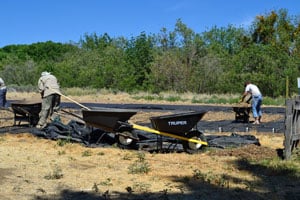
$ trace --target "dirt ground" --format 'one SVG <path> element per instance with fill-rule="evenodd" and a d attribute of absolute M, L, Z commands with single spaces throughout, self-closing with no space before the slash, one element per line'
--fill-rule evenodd
<path fill-rule="evenodd" d="M 16 134 L 0 134 L 0 199 L 18 199 L 22 200 L 33 199 L 138 199 L 267 199 L 300 199 L 300 183 L 299 178 L 290 176 L 283 176 L 280 167 L 269 169 L 260 163 L 267 162 L 272 162 L 272 159 L 279 159 L 283 148 L 284 133 L 266 133 L 248 132 L 259 139 L 261 145 L 249 145 L 237 148 L 219 149 L 207 147 L 201 152 L 197 154 L 177 153 L 153 153 L 121 149 L 115 146 L 108 148 L 89 148 L 79 144 L 60 141 L 48 140 L 36 137 L 28 133 Z M 94 97 L 71 97 L 79 102 L 108 102 L 133 102 L 136 101 L 127 97 L 113 95 L 94 99 Z M 13 125 L 13 114 L 2 109 L 0 123 L 1 127 Z M 140 112 L 131 119 L 134 122 L 146 122 L 153 113 L 149 112 Z M 228 119 L 228 113 L 207 113 L 204 117 L 208 120 Z M 26 98 L 39 98 L 32 94 L 21 95 L 12 93 L 8 98 L 18 100 Z M 282 115 L 264 115 L 264 122 L 278 120 Z M 136 103 L 148 103 L 139 101 Z M 65 117 L 65 121 L 71 120 Z"/>

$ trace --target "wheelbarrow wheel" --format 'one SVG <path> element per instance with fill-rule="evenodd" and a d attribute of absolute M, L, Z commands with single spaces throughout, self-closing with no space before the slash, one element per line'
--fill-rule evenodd
<path fill-rule="evenodd" d="M 132 129 L 126 128 L 121 130 L 116 134 L 116 139 L 118 143 L 118 146 L 122 148 L 133 148 L 136 144 L 136 136 L 132 131 Z"/>
<path fill-rule="evenodd" d="M 191 154 L 196 153 L 203 149 L 203 144 L 186 141 L 183 141 L 183 147 L 186 152 Z M 204 141 L 206 142 L 206 138 L 205 138 L 204 134 L 198 131 L 192 131 L 186 134 L 186 136 L 187 138 L 192 139 Z"/>

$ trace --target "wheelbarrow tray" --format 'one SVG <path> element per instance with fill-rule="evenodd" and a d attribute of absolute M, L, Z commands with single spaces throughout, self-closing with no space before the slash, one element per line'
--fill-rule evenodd
<path fill-rule="evenodd" d="M 199 121 L 200 121 L 205 114 L 206 112 L 195 111 L 191 111 L 193 112 L 179 113 L 168 115 L 153 117 L 150 118 L 150 119 L 153 129 L 163 132 L 171 133 L 174 134 L 179 135 L 183 135 L 189 131 L 194 127 L 195 127 L 198 122 Z"/>
<path fill-rule="evenodd" d="M 82 110 L 83 119 L 87 125 L 102 129 L 102 130 L 111 132 L 115 132 L 118 130 L 121 125 L 119 122 L 127 122 L 131 117 L 137 113 L 137 111 L 135 110 L 123 109 L 109 108 L 95 107 L 90 110 Z"/>
<path fill-rule="evenodd" d="M 249 121 L 251 110 L 251 106 L 248 104 L 241 103 L 243 104 L 239 104 L 232 107 L 234 112 L 235 112 L 235 120 L 237 121 L 241 121 L 246 123 L 250 122 Z"/>
<path fill-rule="evenodd" d="M 24 100 L 20 101 L 16 101 L 11 103 L 11 107 L 14 113 L 14 124 L 15 126 L 18 120 L 19 124 L 23 121 L 29 122 L 30 125 L 36 125 L 38 122 L 39 118 L 39 114 L 41 110 L 41 106 L 42 106 L 41 102 L 33 101 Z"/>

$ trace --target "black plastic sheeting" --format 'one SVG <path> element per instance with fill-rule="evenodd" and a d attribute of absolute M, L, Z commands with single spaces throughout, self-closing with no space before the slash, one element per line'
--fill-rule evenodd
<path fill-rule="evenodd" d="M 284 119 L 285 113 L 285 107 L 268 107 L 263 107 L 263 114 L 278 114 L 283 116 L 281 120 L 276 121 L 266 122 L 262 121 L 264 122 L 259 125 L 254 125 L 250 122 L 251 123 L 246 123 L 229 120 L 212 121 L 200 120 L 197 125 L 198 129 L 205 133 L 214 132 L 248 132 L 253 131 L 260 132 L 279 133 L 283 133 L 285 129 Z M 170 111 L 174 113 L 190 111 L 213 112 L 225 112 L 229 115 L 234 116 L 235 114 L 233 110 L 232 106 L 201 105 L 179 105 L 157 104 L 110 104 L 88 103 L 84 103 L 88 107 L 102 107 L 111 108 L 130 109 L 141 110 L 145 112 L 149 111 L 170 112 Z M 79 106 L 72 103 L 65 103 L 63 106 L 73 108 Z"/>
<path fill-rule="evenodd" d="M 254 131 L 258 132 L 275 133 L 283 133 L 285 129 L 284 124 L 284 118 L 280 119 L 282 120 L 271 122 L 262 122 L 261 124 L 257 125 L 256 124 L 239 122 L 234 121 L 230 120 L 210 121 L 200 120 L 197 125 L 197 128 L 202 131 L 206 133 L 211 132 L 247 132 Z"/>
<path fill-rule="evenodd" d="M 88 127 L 84 124 L 77 121 L 70 121 L 67 125 L 60 122 L 53 122 L 43 129 L 41 130 L 34 128 L 17 126 L 11 127 L 6 127 L 1 128 L 0 133 L 23 133 L 27 132 L 31 133 L 36 136 L 41 137 L 48 139 L 55 140 L 66 140 L 72 142 L 81 143 L 89 147 L 110 147 L 115 144 L 117 144 L 115 137 L 115 133 L 109 133 L 96 128 Z M 133 146 L 129 147 L 139 150 L 156 151 L 154 150 L 182 151 L 183 149 L 180 141 L 176 139 L 162 136 L 138 130 L 134 131 L 140 139 L 134 147 Z M 251 135 L 240 135 L 233 132 L 230 136 L 216 135 L 206 135 L 207 141 L 210 147 L 223 148 L 228 148 L 239 147 L 244 145 L 253 144 L 260 145 L 259 140 L 255 136 Z M 130 148 L 125 146 L 118 146 L 124 148 Z"/>
<path fill-rule="evenodd" d="M 259 125 L 254 125 L 250 122 L 251 123 L 245 123 L 228 120 L 212 121 L 200 120 L 197 125 L 198 129 L 205 133 L 214 132 L 248 132 L 253 131 L 260 132 L 279 133 L 283 133 L 285 129 L 284 119 L 285 113 L 285 107 L 263 107 L 263 114 L 278 114 L 283 116 L 281 120 L 269 122 L 264 122 Z M 140 110 L 145 112 L 150 111 L 168 112 L 171 111 L 175 113 L 180 112 L 192 111 L 213 112 L 226 112 L 230 115 L 234 115 L 233 108 L 230 106 L 203 105 L 179 105 L 157 104 L 111 104 L 107 103 L 103 104 L 99 103 L 82 103 L 88 107 L 101 107 L 110 108 L 131 109 Z M 69 102 L 61 102 L 62 108 L 70 108 L 74 109 L 78 108 L 80 112 L 80 108 L 77 104 Z M 12 101 L 9 101 L 9 106 Z"/>

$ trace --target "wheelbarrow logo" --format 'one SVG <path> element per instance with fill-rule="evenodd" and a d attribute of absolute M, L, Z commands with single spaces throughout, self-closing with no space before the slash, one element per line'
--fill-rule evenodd
<path fill-rule="evenodd" d="M 168 125 L 171 126 L 178 126 L 187 125 L 187 121 L 168 121 Z"/>

